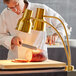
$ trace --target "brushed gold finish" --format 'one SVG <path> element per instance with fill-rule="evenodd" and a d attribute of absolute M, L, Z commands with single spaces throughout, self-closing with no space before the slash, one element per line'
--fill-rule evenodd
<path fill-rule="evenodd" d="M 36 20 L 34 20 L 34 28 L 32 29 L 40 31 L 44 31 L 45 27 L 44 23 Z M 35 18 L 43 20 L 44 10 L 45 9 L 37 8 L 37 10 Z"/>
<path fill-rule="evenodd" d="M 60 21 L 65 31 L 67 40 L 68 50 L 67 49 L 68 53 L 68 58 L 69 56 L 68 63 L 68 69 L 67 70 L 71 69 L 69 68 L 72 67 L 71 62 L 71 52 L 69 42 L 67 31 L 65 26 L 63 22 L 57 17 L 52 16 L 48 16 L 44 15 L 44 17 L 50 18 L 54 18 Z"/>
<path fill-rule="evenodd" d="M 68 54 L 72 54 L 70 52 L 68 53 L 68 50 L 67 50 L 66 46 L 62 37 L 56 28 L 46 21 L 40 19 L 37 19 L 37 18 L 30 17 L 31 19 L 46 23 L 46 24 L 50 25 L 57 33 L 58 34 L 63 44 L 65 50 L 66 56 L 67 57 L 67 61 L 68 61 L 68 66 L 65 67 L 65 69 L 66 71 L 73 71 L 74 70 L 74 66 L 71 65 L 71 58 L 70 57 L 71 55 Z M 63 24 L 63 22 L 59 19 L 61 22 Z M 63 25 L 64 26 L 64 25 Z M 66 28 L 65 28 L 66 29 Z M 66 32 L 67 32 L 67 31 Z M 68 42 L 69 42 L 69 41 Z"/>
<path fill-rule="evenodd" d="M 65 67 L 65 71 L 74 71 L 74 66 L 70 65 L 71 66 L 67 66 Z"/>
<path fill-rule="evenodd" d="M 53 16 L 46 16 L 44 15 L 44 9 L 41 9 L 41 8 L 37 8 L 37 13 L 36 13 L 36 17 L 35 18 L 31 17 L 32 14 L 31 13 L 33 12 L 29 10 L 26 10 L 23 16 L 22 19 L 20 19 L 20 21 L 19 20 L 18 27 L 17 28 L 19 31 L 28 32 L 29 29 L 32 29 L 30 28 L 32 26 L 30 22 L 30 19 L 34 20 L 34 28 L 33 28 L 34 30 L 38 30 L 38 31 L 44 31 L 44 28 L 45 28 L 44 23 L 45 23 L 49 25 L 56 31 L 62 41 L 65 50 L 66 56 L 67 57 L 68 64 L 65 68 L 66 71 L 73 71 L 74 70 L 74 66 L 71 65 L 71 52 L 70 52 L 69 39 L 68 39 L 67 31 L 63 22 L 58 18 Z M 68 45 L 68 50 L 67 50 L 66 46 L 62 37 L 56 28 L 46 21 L 44 21 L 44 19 L 42 18 L 47 17 L 47 18 L 55 18 L 55 19 L 58 19 L 61 23 L 63 26 L 66 34 L 66 38 L 67 38 L 67 45 Z M 27 27 L 27 31 L 25 31 L 25 29 L 24 28 L 26 27 L 25 25 L 27 25 L 28 27 Z M 23 20 L 21 21 L 21 20 Z M 22 21 L 24 21 L 22 22 Z M 23 23 L 24 22 L 24 24 Z"/>
<path fill-rule="evenodd" d="M 21 19 L 19 19 L 16 29 L 19 31 L 26 32 L 26 33 L 30 33 L 31 31 L 32 26 L 31 23 L 30 17 L 32 16 L 32 11 L 27 9 L 25 9 L 25 11 Z"/>
<path fill-rule="evenodd" d="M 57 33 L 62 41 L 65 51 L 67 59 L 67 61 L 69 61 L 69 58 L 66 46 L 62 37 L 56 28 L 52 25 L 46 21 L 39 19 L 31 17 L 30 18 L 34 20 L 35 20 L 46 23 L 47 24 L 53 28 Z M 70 62 L 68 62 L 68 63 L 69 63 Z"/>

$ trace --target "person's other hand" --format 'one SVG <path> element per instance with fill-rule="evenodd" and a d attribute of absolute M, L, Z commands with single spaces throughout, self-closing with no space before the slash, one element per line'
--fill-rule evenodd
<path fill-rule="evenodd" d="M 56 40 L 57 42 L 58 36 L 55 32 L 52 36 L 50 35 L 48 35 L 46 40 L 46 44 L 51 44 L 49 45 L 54 44 L 55 44 Z"/>
<path fill-rule="evenodd" d="M 15 46 L 20 46 L 22 42 L 20 38 L 16 36 L 12 38 L 14 39 L 11 40 L 11 49 L 14 49 Z"/>
<path fill-rule="evenodd" d="M 58 38 L 58 34 L 54 33 L 52 36 L 52 43 L 55 44 L 55 42 L 56 42 Z"/>

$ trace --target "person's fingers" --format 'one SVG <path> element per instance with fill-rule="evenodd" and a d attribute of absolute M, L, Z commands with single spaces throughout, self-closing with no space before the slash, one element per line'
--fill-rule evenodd
<path fill-rule="evenodd" d="M 48 44 L 49 42 L 49 34 L 46 39 L 46 42 L 44 43 Z"/>
<path fill-rule="evenodd" d="M 55 36 L 53 36 L 53 44 L 55 44 Z"/>
<path fill-rule="evenodd" d="M 48 38 L 47 38 L 45 43 L 48 44 Z"/>
<path fill-rule="evenodd" d="M 12 44 L 15 45 L 20 45 L 20 43 L 18 43 L 22 41 L 21 40 L 19 37 L 14 37 L 12 40 Z"/>
<path fill-rule="evenodd" d="M 17 42 L 19 46 L 23 43 L 23 39 L 22 41 L 18 36 L 18 41 Z"/>
<path fill-rule="evenodd" d="M 11 45 L 11 49 L 14 49 L 15 45 Z"/>
<path fill-rule="evenodd" d="M 14 49 L 15 46 L 20 46 L 22 42 L 20 38 L 16 36 L 11 40 L 11 49 Z"/>
<path fill-rule="evenodd" d="M 49 36 L 49 43 L 51 46 L 52 42 L 52 36 Z"/>
<path fill-rule="evenodd" d="M 22 43 L 21 39 L 17 38 L 15 44 L 15 45 L 20 46 Z"/>
<path fill-rule="evenodd" d="M 20 46 L 20 42 L 19 44 L 20 40 L 18 38 L 16 41 L 16 45 Z"/>
<path fill-rule="evenodd" d="M 52 37 L 52 41 L 51 39 L 53 45 L 53 35 Z"/>
<path fill-rule="evenodd" d="M 19 41 L 20 40 L 15 40 L 14 44 L 11 45 L 11 49 L 14 49 L 15 46 L 20 46 Z"/>
<path fill-rule="evenodd" d="M 55 44 L 55 36 L 52 36 L 52 44 Z"/>
<path fill-rule="evenodd" d="M 58 37 L 58 35 L 51 35 L 53 36 L 49 35 L 48 34 L 46 41 L 46 43 L 52 45 L 50 44 L 55 44 L 56 41 Z"/>

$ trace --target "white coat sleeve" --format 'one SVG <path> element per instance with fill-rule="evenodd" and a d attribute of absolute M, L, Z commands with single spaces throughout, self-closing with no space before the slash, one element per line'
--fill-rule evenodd
<path fill-rule="evenodd" d="M 62 37 L 66 36 L 65 33 L 64 29 L 61 23 L 59 23 L 61 22 L 56 19 L 52 18 L 45 18 L 45 20 L 54 26 L 59 32 L 62 36 Z M 53 16 L 57 17 L 62 20 L 62 21 L 64 24 L 66 28 L 68 33 L 69 33 L 67 26 L 68 25 L 62 17 L 56 12 L 52 9 L 45 5 L 43 6 L 46 8 L 45 15 L 49 16 Z M 55 29 L 50 29 L 52 30 L 52 34 L 57 33 L 53 30 Z M 47 24 L 47 26 L 48 26 L 48 25 Z"/>
<path fill-rule="evenodd" d="M 11 49 L 11 40 L 13 37 L 14 36 L 10 36 L 8 33 L 7 24 L 6 23 L 4 14 L 1 14 L 0 17 L 0 45 L 2 45 L 8 49 Z"/>

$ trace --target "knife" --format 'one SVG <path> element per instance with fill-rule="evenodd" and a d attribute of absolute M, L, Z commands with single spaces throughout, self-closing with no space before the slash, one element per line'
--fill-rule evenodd
<path fill-rule="evenodd" d="M 24 47 L 32 49 L 37 50 L 37 47 L 27 44 L 25 44 L 20 42 L 18 43 Z"/>
<path fill-rule="evenodd" d="M 37 47 L 30 45 L 22 43 L 21 45 L 24 47 L 32 49 L 37 50 Z"/>

